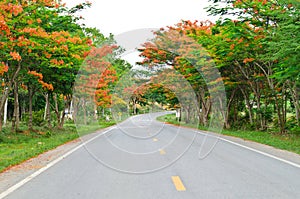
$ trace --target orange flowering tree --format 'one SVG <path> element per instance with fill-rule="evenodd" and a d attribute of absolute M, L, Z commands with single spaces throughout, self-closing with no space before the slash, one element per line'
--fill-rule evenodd
<path fill-rule="evenodd" d="M 242 89 L 243 95 L 247 100 L 247 107 L 253 108 L 253 104 L 249 104 L 249 99 L 256 102 L 255 107 L 257 115 L 250 119 L 251 124 L 256 117 L 256 128 L 262 129 L 266 129 L 269 123 L 276 118 L 278 131 L 282 133 L 286 132 L 287 126 L 287 106 L 288 100 L 295 108 L 295 114 L 298 127 L 300 123 L 299 94 L 299 82 L 299 62 L 294 60 L 299 60 L 299 53 L 296 53 L 299 45 L 299 1 L 295 0 L 281 0 L 277 1 L 255 0 L 235 0 L 233 1 L 227 1 L 225 4 L 215 0 L 208 10 L 212 15 L 232 15 L 235 19 L 234 23 L 227 19 L 220 20 L 220 25 L 224 27 L 218 30 L 222 32 L 226 31 L 226 36 L 230 45 L 230 52 L 228 59 L 235 60 L 233 64 L 238 69 L 237 73 L 243 79 L 241 86 L 245 88 L 250 86 L 250 90 Z M 248 112 L 251 116 L 252 111 L 248 108 Z M 225 31 L 226 25 L 228 29 Z M 235 37 L 237 42 L 234 42 Z M 228 55 L 228 50 L 225 54 Z"/>
<path fill-rule="evenodd" d="M 140 64 L 149 68 L 159 68 L 164 69 L 166 66 L 180 73 L 190 85 L 193 89 L 196 95 L 197 105 L 195 106 L 191 103 L 180 103 L 181 107 L 186 116 L 186 120 L 188 123 L 192 119 L 191 115 L 203 125 L 208 125 L 209 117 L 213 103 L 224 102 L 221 100 L 217 100 L 217 98 L 223 98 L 221 93 L 222 87 L 222 79 L 218 79 L 218 74 L 214 65 L 212 57 L 206 49 L 211 40 L 211 34 L 214 24 L 208 21 L 200 22 L 183 21 L 172 27 L 155 32 L 156 38 L 151 42 L 144 43 L 144 48 L 140 49 L 141 55 L 144 59 Z M 189 87 L 185 87 L 187 90 L 186 94 L 190 94 Z"/>
<path fill-rule="evenodd" d="M 5 102 L 10 91 L 14 89 L 14 109 L 13 124 L 18 122 L 19 115 L 18 92 L 18 87 L 25 84 L 29 94 L 29 102 L 36 91 L 51 93 L 67 94 L 71 93 L 72 81 L 74 82 L 75 76 L 83 57 L 84 52 L 89 50 L 88 38 L 83 31 L 83 27 L 76 22 L 78 19 L 72 14 L 78 10 L 90 5 L 87 3 L 69 10 L 57 1 L 51 0 L 39 0 L 37 1 L 23 1 L 19 2 L 13 1 L 4 1 L 0 2 L 0 30 L 1 37 L 0 41 L 1 57 L 0 75 L 2 76 L 2 91 L 0 102 L 0 129 L 2 126 L 2 121 Z M 31 102 L 29 104 L 29 114 L 32 110 Z M 18 125 L 13 125 L 13 130 L 17 129 Z M 68 89 L 64 88 L 61 84 L 64 84 Z M 31 128 L 31 122 L 29 122 L 29 128 Z M 28 117 L 32 118 L 31 113 Z"/>

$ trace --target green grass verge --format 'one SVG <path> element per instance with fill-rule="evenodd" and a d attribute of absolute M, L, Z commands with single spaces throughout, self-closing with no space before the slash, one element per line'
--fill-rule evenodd
<path fill-rule="evenodd" d="M 16 165 L 24 161 L 43 153 L 47 151 L 55 148 L 67 142 L 77 139 L 79 135 L 74 124 L 65 124 L 64 129 L 46 130 L 40 129 L 33 132 L 26 130 L 16 133 L 11 133 L 8 129 L 4 129 L 0 133 L 0 173 L 11 166 Z M 88 134 L 100 129 L 105 128 L 114 124 L 114 122 L 110 122 L 108 123 L 101 123 L 101 125 L 96 124 L 92 125 L 83 126 L 79 127 L 80 135 Z"/>
<path fill-rule="evenodd" d="M 221 134 L 240 138 L 247 140 L 254 141 L 258 143 L 264 144 L 275 147 L 276 148 L 285 150 L 300 154 L 300 136 L 295 134 L 292 134 L 280 135 L 269 132 L 261 131 L 254 131 L 234 130 L 223 130 Z M 182 122 L 180 124 L 176 119 L 175 114 L 170 114 L 162 116 L 161 116 L 157 118 L 157 120 L 170 123 L 172 124 L 185 126 L 188 127 L 197 128 L 197 125 L 193 124 L 186 124 Z M 202 127 L 198 127 L 198 129 L 203 130 L 207 130 L 207 128 Z"/>
<path fill-rule="evenodd" d="M 96 123 L 92 123 L 87 125 L 77 125 L 76 127 L 77 131 L 80 136 L 85 136 L 83 135 L 90 134 L 92 132 L 94 132 L 100 129 L 103 129 L 116 124 L 116 122 L 112 121 L 108 122 L 100 122 L 100 124 Z"/>

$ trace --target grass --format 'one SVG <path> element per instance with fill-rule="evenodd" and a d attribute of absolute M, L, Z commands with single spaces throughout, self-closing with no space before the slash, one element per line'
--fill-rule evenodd
<path fill-rule="evenodd" d="M 77 125 L 76 127 L 78 134 L 81 136 L 88 134 L 92 132 L 94 132 L 100 129 L 103 129 L 116 124 L 116 122 L 112 121 L 107 122 L 101 121 L 99 125 L 99 123 L 93 123 L 86 125 L 79 125 L 81 126 Z"/>
<path fill-rule="evenodd" d="M 221 134 L 240 138 L 247 140 L 254 141 L 258 143 L 265 144 L 280 149 L 290 151 L 295 153 L 300 154 L 300 136 L 296 134 L 287 134 L 283 135 L 275 134 L 270 132 L 262 131 L 255 131 L 235 130 L 223 130 Z M 201 130 L 207 130 L 207 128 L 195 125 L 196 124 L 186 124 L 182 122 L 180 124 L 176 119 L 176 118 L 174 114 L 170 114 L 162 116 L 161 116 L 157 118 L 157 120 L 170 123 L 172 124 L 185 126 L 188 127 L 197 128 Z"/>
<path fill-rule="evenodd" d="M 39 129 L 32 132 L 25 130 L 16 133 L 12 133 L 7 129 L 3 129 L 0 133 L 0 172 L 2 172 L 6 169 L 12 166 L 23 162 L 24 161 L 43 153 L 47 151 L 55 148 L 63 144 L 76 139 L 81 135 L 88 134 L 100 129 L 105 128 L 114 124 L 114 122 L 105 122 L 107 123 L 95 124 L 86 126 L 82 126 L 78 128 L 79 134 L 74 124 L 65 124 L 64 129 L 55 129 L 51 130 L 44 129 L 37 127 L 34 129 Z"/>

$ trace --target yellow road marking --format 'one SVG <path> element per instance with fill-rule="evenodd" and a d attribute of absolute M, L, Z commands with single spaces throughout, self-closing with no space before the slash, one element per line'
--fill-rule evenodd
<path fill-rule="evenodd" d="M 186 189 L 181 180 L 179 176 L 172 176 L 172 180 L 175 186 L 177 191 L 186 191 Z"/>
<path fill-rule="evenodd" d="M 157 138 L 153 138 L 153 141 L 156 142 L 159 140 Z"/>
<path fill-rule="evenodd" d="M 167 153 L 162 149 L 159 150 L 161 155 L 165 155 Z"/>

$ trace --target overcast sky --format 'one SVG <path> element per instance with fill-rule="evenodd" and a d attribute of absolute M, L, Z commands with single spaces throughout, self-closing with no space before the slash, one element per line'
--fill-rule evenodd
<path fill-rule="evenodd" d="M 101 32 L 107 35 L 112 32 L 115 35 L 136 29 L 147 28 L 158 28 L 170 25 L 174 25 L 182 20 L 200 20 L 213 19 L 212 17 L 208 17 L 204 9 L 209 4 L 208 0 L 136 0 L 89 0 L 93 4 L 91 8 L 80 14 L 86 19 L 85 23 L 90 27 L 96 27 L 101 30 Z M 69 7 L 85 1 L 79 0 L 63 0 Z"/>
<path fill-rule="evenodd" d="M 136 62 L 141 60 L 136 49 L 140 47 L 140 44 L 144 43 L 149 39 L 153 37 L 153 34 L 151 30 L 176 24 L 182 20 L 200 21 L 205 20 L 209 20 L 214 21 L 214 18 L 208 15 L 204 9 L 209 5 L 208 0 L 131 0 L 90 0 L 92 7 L 79 14 L 85 18 L 85 24 L 89 27 L 97 27 L 103 34 L 107 36 L 112 33 L 118 44 L 127 50 L 122 56 L 122 58 L 128 61 L 134 66 Z M 86 1 L 84 0 L 61 0 L 65 2 L 69 8 L 73 6 Z"/>

